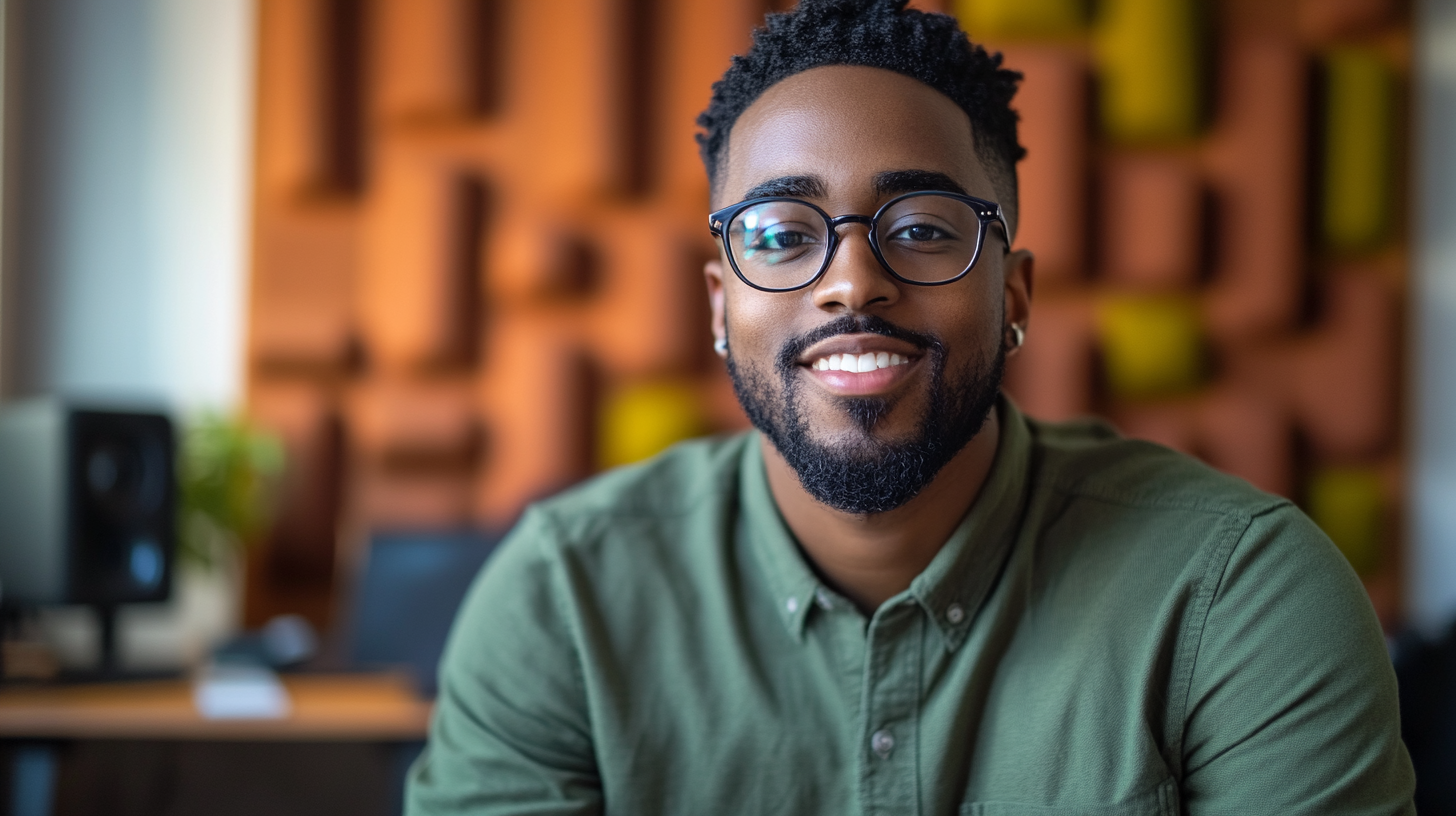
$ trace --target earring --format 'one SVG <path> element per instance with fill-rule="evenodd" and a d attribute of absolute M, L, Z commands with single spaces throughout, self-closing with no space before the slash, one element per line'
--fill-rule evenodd
<path fill-rule="evenodd" d="M 713 347 L 716 354 L 721 357 L 726 357 L 728 349 L 726 337 L 720 337 L 715 340 Z"/>
<path fill-rule="evenodd" d="M 1019 349 L 1025 343 L 1025 330 L 1021 325 L 1012 323 L 1008 326 L 1012 334 L 1012 341 L 1011 350 Z"/>

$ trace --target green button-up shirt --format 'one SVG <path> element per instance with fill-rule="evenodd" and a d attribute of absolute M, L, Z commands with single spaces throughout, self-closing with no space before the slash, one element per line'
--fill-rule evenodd
<path fill-rule="evenodd" d="M 1354 574 L 1325 536 L 1291 504 L 1155 445 L 1121 439 L 1101 425 L 1030 422 L 1003 401 L 1001 439 L 991 474 L 968 514 L 922 575 L 868 617 L 816 577 L 770 496 L 757 434 L 680 445 L 645 465 L 614 471 L 529 510 L 477 582 L 460 613 L 442 664 L 441 690 L 428 748 L 411 773 L 406 807 L 410 814 L 983 814 L 990 816 L 1153 814 L 1410 814 L 1414 775 L 1399 736 L 1394 679 L 1376 620 Z"/>

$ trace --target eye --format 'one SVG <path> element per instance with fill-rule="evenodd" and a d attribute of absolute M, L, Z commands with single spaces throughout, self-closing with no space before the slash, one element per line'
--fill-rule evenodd
<path fill-rule="evenodd" d="M 749 233 L 746 248 L 751 251 L 780 251 L 793 249 L 811 241 L 810 236 L 784 225 L 774 225 L 753 233 Z"/>
<path fill-rule="evenodd" d="M 905 241 L 916 243 L 948 240 L 954 237 L 943 229 L 929 224 L 912 224 L 899 228 L 888 236 L 891 241 Z"/>
<path fill-rule="evenodd" d="M 745 229 L 742 234 L 740 260 L 761 265 L 783 265 L 816 257 L 816 249 L 822 243 L 809 225 L 796 221 L 779 221 L 771 224 L 762 224 L 756 229 Z"/>

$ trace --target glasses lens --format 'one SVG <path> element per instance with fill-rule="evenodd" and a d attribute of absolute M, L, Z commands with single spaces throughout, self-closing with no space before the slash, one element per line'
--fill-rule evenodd
<path fill-rule="evenodd" d="M 768 201 L 746 208 L 731 221 L 727 229 L 727 244 L 740 272 L 755 285 L 770 289 L 790 289 L 807 283 L 819 272 L 829 243 L 826 223 L 818 212 L 802 203 L 790 201 Z"/>
<path fill-rule="evenodd" d="M 921 283 L 935 283 L 954 279 L 966 271 L 975 261 L 982 227 L 981 221 L 970 205 L 957 199 L 937 194 L 925 194 L 907 197 L 896 202 L 879 217 L 876 237 L 884 261 L 902 278 Z"/>

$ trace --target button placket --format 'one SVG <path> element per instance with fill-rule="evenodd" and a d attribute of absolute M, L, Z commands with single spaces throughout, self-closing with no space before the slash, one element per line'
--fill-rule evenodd
<path fill-rule="evenodd" d="M 904 604 L 896 609 L 880 609 L 870 624 L 864 676 L 866 706 L 862 713 L 861 774 L 860 789 L 864 816 L 875 816 L 919 812 L 919 763 L 916 741 L 918 726 L 922 648 L 929 621 L 917 604 Z"/>

